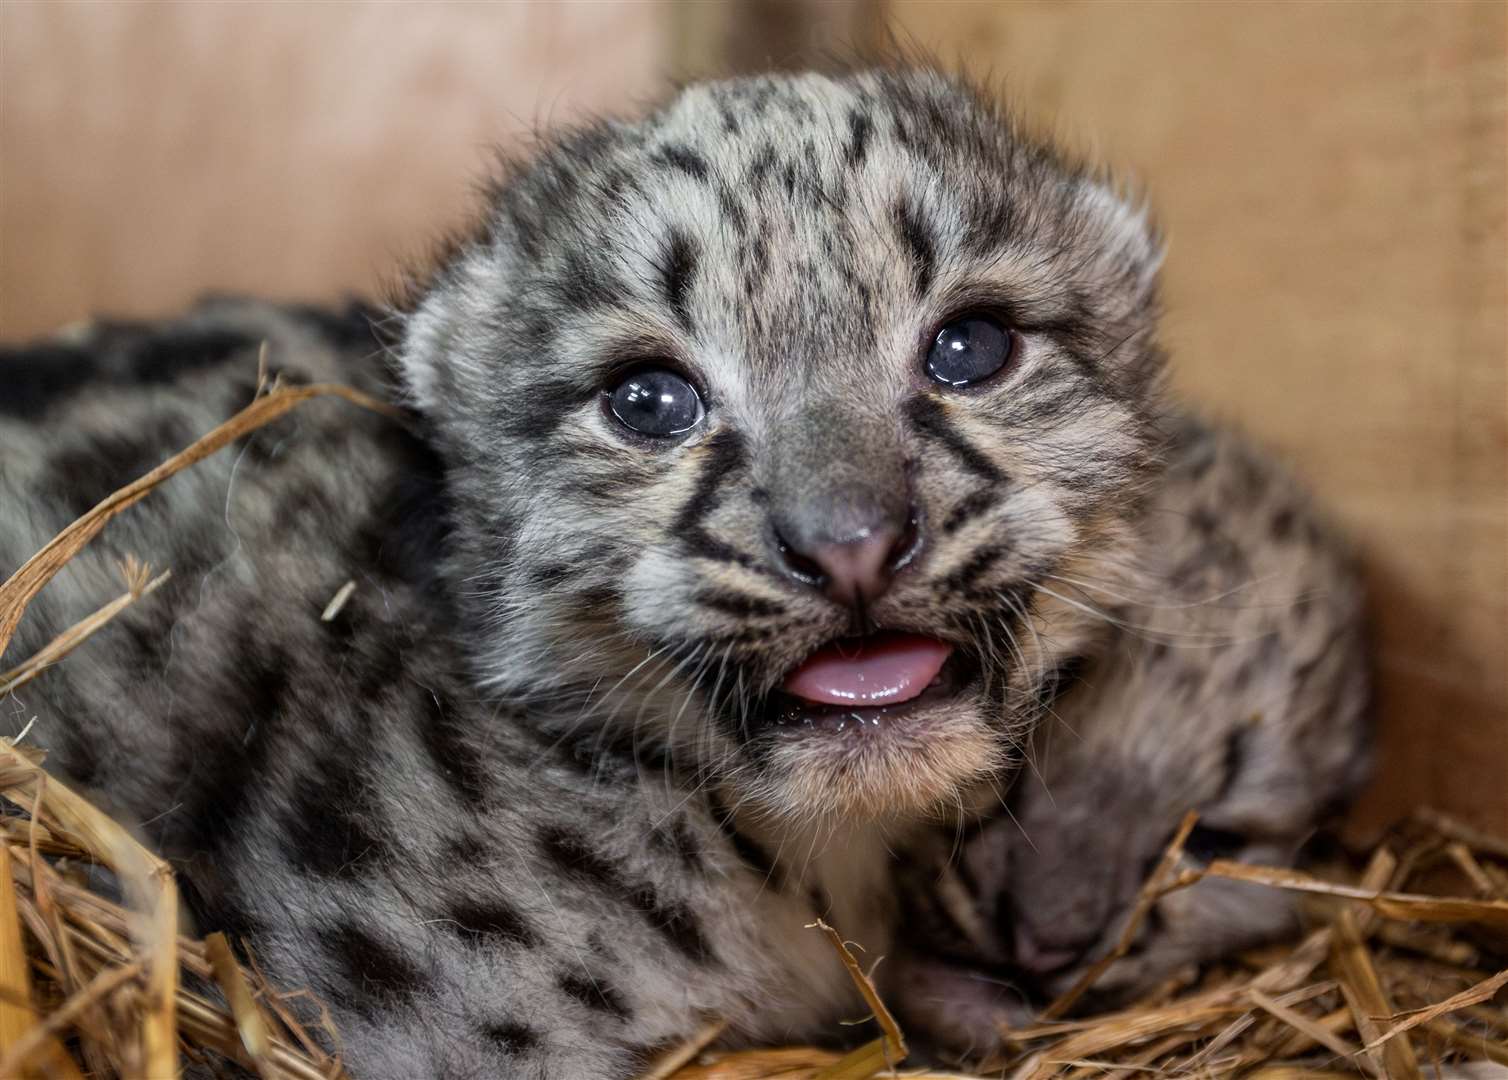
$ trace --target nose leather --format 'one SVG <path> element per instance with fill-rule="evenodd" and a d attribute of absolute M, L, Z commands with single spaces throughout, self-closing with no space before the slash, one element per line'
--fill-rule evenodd
<path fill-rule="evenodd" d="M 808 586 L 820 589 L 835 602 L 858 609 L 884 594 L 904 553 L 897 548 L 911 543 L 910 526 L 915 517 L 902 445 L 892 417 L 867 415 L 840 399 L 814 399 L 784 426 L 772 446 L 768 507 L 776 563 L 787 575 Z"/>
<path fill-rule="evenodd" d="M 896 547 L 901 538 L 899 529 L 887 523 L 873 528 L 866 535 L 847 542 L 815 545 L 806 555 L 822 570 L 825 581 L 823 589 L 832 600 L 848 606 L 858 606 L 871 603 L 886 591 L 889 585 Z"/>

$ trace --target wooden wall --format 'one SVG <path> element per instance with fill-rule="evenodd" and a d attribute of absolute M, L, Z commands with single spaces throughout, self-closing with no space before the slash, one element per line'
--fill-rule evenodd
<path fill-rule="evenodd" d="M 375 289 L 400 258 L 422 253 L 440 230 L 464 220 L 490 145 L 518 146 L 534 130 L 590 111 L 627 110 L 662 93 L 669 29 L 662 4 L 581 2 L 478 4 L 108 3 L 0 1 L 0 339 L 19 339 L 95 312 L 143 314 L 172 311 L 210 287 L 290 298 L 327 298 Z"/>
<path fill-rule="evenodd" d="M 891 0 L 896 37 L 1001 81 L 1017 106 L 1095 153 L 1131 168 L 1145 183 L 1171 239 L 1166 278 L 1176 385 L 1187 397 L 1243 425 L 1281 452 L 1317 488 L 1361 543 L 1370 568 L 1376 607 L 1384 760 L 1359 819 L 1375 823 L 1427 802 L 1508 834 L 1508 390 L 1505 333 L 1505 6 L 1499 3 L 963 3 L 946 0 Z"/>

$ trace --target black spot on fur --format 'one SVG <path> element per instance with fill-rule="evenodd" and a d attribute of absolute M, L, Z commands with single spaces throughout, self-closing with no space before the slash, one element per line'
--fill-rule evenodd
<path fill-rule="evenodd" d="M 565 563 L 547 563 L 533 568 L 527 572 L 526 577 L 529 583 L 535 586 L 543 588 L 549 588 L 563 583 L 576 573 L 576 567 Z"/>
<path fill-rule="evenodd" d="M 1001 190 L 979 190 L 966 204 L 963 243 L 965 251 L 977 256 L 996 250 L 1014 236 L 1018 229 L 1016 209 Z"/>
<path fill-rule="evenodd" d="M 466 867 L 480 866 L 490 862 L 493 856 L 493 851 L 487 843 L 473 833 L 464 833 L 446 842 L 445 847 L 447 859 Z"/>
<path fill-rule="evenodd" d="M 70 345 L 41 343 L 33 346 L 0 348 L 0 381 L 5 387 L 5 393 L 0 395 L 0 415 L 34 420 L 61 399 L 101 377 L 88 350 Z"/>
<path fill-rule="evenodd" d="M 83 514 L 118 489 L 134 481 L 154 468 L 182 447 L 176 436 L 181 426 L 171 417 L 162 417 L 154 424 L 151 431 L 126 434 L 97 433 L 80 438 L 50 457 L 41 487 L 48 496 L 60 497 L 74 517 Z"/>
<path fill-rule="evenodd" d="M 632 1011 L 617 989 L 601 977 L 591 978 L 584 974 L 574 973 L 562 977 L 557 984 L 560 990 L 574 1000 L 592 1009 L 622 1020 L 630 1019 Z"/>
<path fill-rule="evenodd" d="M 693 150 L 683 145 L 673 144 L 663 148 L 657 156 L 658 160 L 673 171 L 677 171 L 703 182 L 707 181 L 709 170 L 706 160 Z"/>
<path fill-rule="evenodd" d="M 945 408 L 936 398 L 926 395 L 919 395 L 907 403 L 906 412 L 909 420 L 919 431 L 946 446 L 966 469 L 977 477 L 997 484 L 1004 483 L 1008 477 L 955 429 L 947 417 Z"/>
<path fill-rule="evenodd" d="M 778 155 L 773 144 L 768 142 L 761 145 L 751 158 L 746 174 L 746 184 L 753 189 L 759 189 L 779 167 Z"/>
<path fill-rule="evenodd" d="M 91 328 L 88 346 L 49 343 L 0 349 L 0 383 L 6 390 L 0 397 L 0 415 L 33 418 L 83 389 L 113 385 L 132 386 L 173 381 L 184 374 L 221 364 L 237 352 L 254 350 L 259 343 L 246 335 L 223 329 L 173 327 L 160 329 L 141 323 L 100 323 Z"/>
<path fill-rule="evenodd" d="M 716 957 L 698 919 L 688 906 L 677 902 L 665 902 L 660 900 L 654 887 L 646 884 L 632 891 L 630 901 L 664 937 L 669 945 L 688 959 L 698 963 L 716 962 Z"/>
<path fill-rule="evenodd" d="M 425 991 L 430 983 L 428 975 L 396 947 L 348 920 L 331 929 L 322 929 L 317 935 L 322 948 L 350 992 L 340 994 L 351 1006 L 369 1014 L 376 1012 L 381 1000 L 407 1000 Z"/>
<path fill-rule="evenodd" d="M 292 864 L 302 872 L 325 877 L 353 877 L 372 863 L 388 856 L 391 845 L 371 827 L 377 818 L 370 811 L 362 777 L 366 771 L 358 756 L 343 750 L 326 753 L 294 786 L 287 812 L 282 817 L 287 853 Z"/>
<path fill-rule="evenodd" d="M 662 851 L 674 855 L 685 869 L 698 873 L 705 872 L 705 865 L 701 855 L 700 844 L 687 824 L 683 820 L 678 820 L 668 828 L 662 826 L 654 828 L 650 835 L 652 843 Z"/>
<path fill-rule="evenodd" d="M 416 733 L 438 772 L 462 804 L 480 812 L 485 806 L 490 783 L 490 775 L 485 763 L 478 754 L 478 746 L 470 736 L 470 728 L 466 720 L 458 716 L 453 705 L 439 693 L 420 687 L 418 691 L 421 699 L 409 713 L 416 719 Z"/>
<path fill-rule="evenodd" d="M 625 893 L 629 891 L 615 864 L 600 854 L 581 833 L 563 826 L 550 826 L 540 833 L 540 850 L 563 874 L 599 891 Z"/>
<path fill-rule="evenodd" d="M 483 1023 L 478 1030 L 481 1038 L 503 1052 L 511 1054 L 523 1054 L 538 1045 L 541 1036 L 528 1025 L 509 1019 Z"/>
<path fill-rule="evenodd" d="M 460 899 L 448 909 L 446 926 L 469 942 L 480 945 L 508 944 L 529 947 L 537 945 L 539 939 L 533 928 L 521 913 L 499 896 Z"/>

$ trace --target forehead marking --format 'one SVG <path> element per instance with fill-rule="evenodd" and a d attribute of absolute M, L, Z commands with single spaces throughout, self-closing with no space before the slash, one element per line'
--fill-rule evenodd
<path fill-rule="evenodd" d="M 693 330 L 688 299 L 697 267 L 698 253 L 696 244 L 686 232 L 678 228 L 672 228 L 667 236 L 661 268 L 662 288 L 665 300 L 671 309 L 680 327 L 688 333 Z"/>
<path fill-rule="evenodd" d="M 915 286 L 918 297 L 923 297 L 928 292 L 935 276 L 936 257 L 933 241 L 920 218 L 916 206 L 908 199 L 902 199 L 897 205 L 895 217 L 895 227 L 910 254 L 915 276 Z"/>

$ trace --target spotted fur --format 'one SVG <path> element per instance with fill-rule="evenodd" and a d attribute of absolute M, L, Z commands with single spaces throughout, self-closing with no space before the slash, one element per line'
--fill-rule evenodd
<path fill-rule="evenodd" d="M 1098 174 L 1021 130 L 987 99 L 932 71 L 876 71 L 839 77 L 795 74 L 692 86 L 649 117 L 565 132 L 497 179 L 477 230 L 455 241 L 375 335 L 367 321 L 221 300 L 159 325 L 99 324 L 69 340 L 7 354 L 0 432 L 0 572 L 8 572 L 75 514 L 250 400 L 260 341 L 291 380 L 339 378 L 394 397 L 409 414 L 403 423 L 320 400 L 189 471 L 123 515 L 38 598 L 13 649 L 20 657 L 119 590 L 112 560 L 129 552 L 175 571 L 172 583 L 107 627 L 88 648 L 3 703 L 13 730 L 30 720 L 54 767 L 132 821 L 177 865 L 202 926 L 241 934 L 280 981 L 311 987 L 332 1005 L 357 1076 L 626 1076 L 709 1014 L 733 1018 L 730 1043 L 831 1037 L 857 1004 L 844 973 L 802 927 L 821 913 L 879 953 L 893 934 L 889 857 L 917 827 L 996 790 L 1026 746 L 1054 671 L 1101 646 L 1105 621 L 1049 583 L 1055 575 L 1100 578 L 1134 557 L 1167 435 L 1155 335 L 1158 246 L 1144 215 Z M 782 676 L 823 642 L 877 624 L 949 640 L 979 673 L 973 684 L 893 730 L 818 735 L 763 721 Z M 780 571 L 773 521 L 845 523 L 863 507 L 906 499 L 915 509 L 924 545 L 882 598 L 857 614 Z M 702 393 L 707 421 L 681 441 L 651 443 L 615 425 L 602 405 L 605 387 L 646 358 L 679 369 Z M 982 307 L 1018 328 L 1021 350 L 1009 373 L 960 393 L 927 381 L 921 359 L 939 322 Z M 334 618 L 320 614 L 347 580 L 357 588 Z"/>

